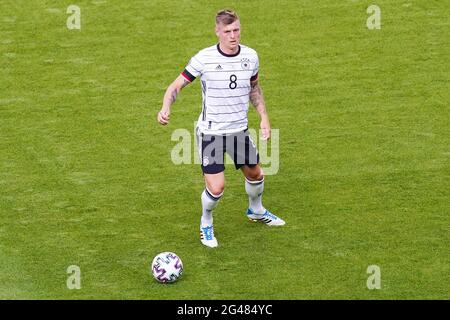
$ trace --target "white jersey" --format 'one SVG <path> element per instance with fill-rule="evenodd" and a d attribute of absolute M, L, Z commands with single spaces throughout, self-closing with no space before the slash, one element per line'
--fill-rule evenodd
<path fill-rule="evenodd" d="M 192 57 L 182 74 L 187 80 L 191 82 L 200 75 L 202 94 L 202 111 L 199 117 L 198 124 L 198 128 L 201 133 L 215 135 L 221 135 L 234 133 L 245 130 L 248 126 L 248 119 L 247 115 L 249 106 L 250 81 L 256 80 L 258 75 L 259 63 L 258 57 L 256 51 L 244 45 L 240 45 L 237 54 L 229 55 L 221 51 L 218 44 L 199 51 L 196 55 Z"/>

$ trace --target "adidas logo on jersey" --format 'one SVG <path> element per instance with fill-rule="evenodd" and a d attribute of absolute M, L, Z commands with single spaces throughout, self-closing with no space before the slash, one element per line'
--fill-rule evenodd
<path fill-rule="evenodd" d="M 223 69 L 220 64 L 216 66 L 218 67 L 214 68 L 217 70 L 222 70 Z"/>

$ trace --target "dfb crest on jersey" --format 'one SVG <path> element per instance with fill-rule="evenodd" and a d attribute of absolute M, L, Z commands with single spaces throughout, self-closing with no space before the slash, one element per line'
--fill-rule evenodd
<path fill-rule="evenodd" d="M 249 70 L 250 68 L 250 60 L 248 58 L 245 58 L 241 59 L 241 66 L 243 70 Z"/>

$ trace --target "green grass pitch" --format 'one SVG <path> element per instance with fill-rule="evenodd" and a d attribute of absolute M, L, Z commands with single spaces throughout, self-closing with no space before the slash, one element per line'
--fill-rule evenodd
<path fill-rule="evenodd" d="M 450 4 L 438 0 L 255 1 L 98 1 L 77 0 L 49 1 L 2 0 L 0 10 L 0 299 L 449 299 L 450 277 L 450 75 L 449 70 Z M 242 42 L 258 51 L 261 65 L 260 77 L 273 129 L 280 129 L 280 166 L 277 174 L 266 177 L 264 205 L 287 221 L 286 227 L 272 228 L 249 222 L 244 214 L 248 204 L 241 173 L 227 165 L 225 194 L 214 214 L 219 248 L 208 249 L 199 242 L 200 194 L 204 186 L 198 164 L 173 165 L 171 133 L 178 128 L 192 130 L 202 106 L 199 81 L 184 89 L 173 108 L 170 125 L 164 128 L 155 122 L 165 89 L 198 50 L 216 43 L 213 14 L 226 6 L 238 11 L 242 24 Z M 160 285 L 150 276 L 149 265 L 154 255 L 163 251 L 175 251 L 181 258 L 186 269 L 182 279 L 171 285 Z M 81 30 L 68 30 L 66 8 L 73 3 L 81 8 Z M 366 25 L 368 6 L 374 4 L 381 8 L 381 30 L 369 30 Z M 69 290 L 66 285 L 70 264 L 81 268 L 81 290 Z M 381 267 L 381 289 L 367 289 L 368 265 Z M 255 110 L 249 110 L 250 126 L 256 129 L 259 124 Z"/>

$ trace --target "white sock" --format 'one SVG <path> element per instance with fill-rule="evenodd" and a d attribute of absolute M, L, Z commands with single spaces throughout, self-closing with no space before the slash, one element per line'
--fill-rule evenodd
<path fill-rule="evenodd" d="M 262 204 L 262 195 L 264 188 L 264 177 L 262 180 L 256 181 L 250 181 L 246 179 L 245 184 L 245 188 L 247 193 L 249 197 L 249 206 L 252 211 L 256 214 L 262 214 L 266 211 Z"/>
<path fill-rule="evenodd" d="M 222 193 L 218 195 L 214 195 L 211 193 L 205 188 L 201 196 L 202 208 L 201 227 L 211 226 L 213 222 L 212 211 L 217 205 L 223 193 Z"/>

